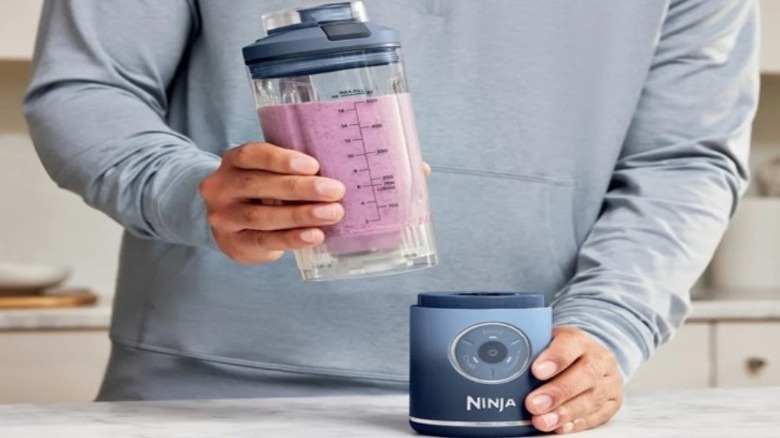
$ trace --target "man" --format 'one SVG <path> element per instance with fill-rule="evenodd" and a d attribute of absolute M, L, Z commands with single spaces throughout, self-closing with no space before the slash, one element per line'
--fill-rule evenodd
<path fill-rule="evenodd" d="M 556 329 L 551 347 L 531 366 L 535 375 L 547 382 L 525 400 L 537 428 L 560 433 L 586 429 L 607 421 L 620 408 L 623 382 L 680 326 L 689 308 L 688 290 L 706 265 L 745 186 L 750 127 L 757 97 L 756 7 L 753 1 L 715 0 L 468 1 L 410 0 L 365 2 L 372 20 L 400 30 L 425 158 L 435 169 L 429 180 L 441 265 L 431 270 L 384 278 L 311 284 L 300 281 L 293 260 L 280 251 L 317 244 L 323 238 L 317 226 L 338 221 L 344 211 L 337 203 L 345 190 L 339 182 L 315 176 L 318 163 L 273 145 L 263 145 L 239 49 L 257 38 L 260 14 L 296 5 L 293 1 L 139 0 L 58 0 L 46 2 L 37 50 L 35 71 L 25 108 L 37 149 L 53 179 L 126 226 L 111 333 L 113 349 L 100 400 L 218 397 L 250 397 L 404 391 L 407 374 L 407 313 L 418 292 L 446 290 L 525 290 L 545 292 L 553 306 Z M 247 199 L 308 199 L 305 206 L 248 206 Z M 317 219 L 312 205 L 333 207 L 332 215 Z"/>

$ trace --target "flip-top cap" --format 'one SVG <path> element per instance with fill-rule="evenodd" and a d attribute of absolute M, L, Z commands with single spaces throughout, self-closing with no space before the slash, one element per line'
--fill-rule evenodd
<path fill-rule="evenodd" d="M 280 11 L 273 12 L 262 16 L 262 20 L 263 28 L 268 35 L 280 29 L 292 26 L 300 27 L 308 25 L 312 26 L 324 23 L 338 21 L 344 21 L 367 22 L 368 18 L 365 7 L 361 1 L 353 1 L 349 2 L 322 2 Z"/>

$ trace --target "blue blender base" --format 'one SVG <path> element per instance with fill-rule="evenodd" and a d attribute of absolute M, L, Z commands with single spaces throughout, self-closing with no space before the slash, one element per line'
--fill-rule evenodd
<path fill-rule="evenodd" d="M 543 294 L 488 292 L 452 292 L 448 293 L 427 293 L 418 295 L 418 305 L 412 306 L 410 313 L 410 395 L 409 418 L 412 429 L 421 434 L 446 437 L 509 437 L 534 436 L 543 434 L 531 425 L 532 414 L 525 407 L 526 396 L 542 384 L 530 371 L 531 364 L 550 343 L 552 330 L 552 309 L 544 305 Z"/>
<path fill-rule="evenodd" d="M 432 425 L 418 423 L 410 421 L 412 429 L 421 434 L 433 436 L 460 438 L 461 437 L 494 437 L 498 438 L 509 437 L 535 436 L 544 434 L 532 426 L 527 426 L 500 428 L 491 428 L 469 427 L 436 426 Z"/>

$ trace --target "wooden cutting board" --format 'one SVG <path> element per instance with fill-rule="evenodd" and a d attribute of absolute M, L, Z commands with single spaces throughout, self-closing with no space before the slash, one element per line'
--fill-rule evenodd
<path fill-rule="evenodd" d="M 19 309 L 42 308 L 63 308 L 85 306 L 96 304 L 97 296 L 92 292 L 86 289 L 64 289 L 56 291 L 56 293 L 46 293 L 41 295 L 23 296 L 0 296 L 0 309 Z"/>

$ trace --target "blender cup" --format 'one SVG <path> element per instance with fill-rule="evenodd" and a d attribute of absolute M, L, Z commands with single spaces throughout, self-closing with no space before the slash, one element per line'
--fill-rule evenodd
<path fill-rule="evenodd" d="M 324 227 L 325 241 L 320 246 L 293 252 L 304 280 L 326 280 L 356 278 L 402 272 L 433 266 L 437 263 L 427 190 L 412 104 L 405 79 L 398 33 L 392 29 L 368 22 L 362 1 L 315 5 L 272 13 L 261 17 L 267 36 L 244 48 L 243 53 L 254 91 L 260 123 L 267 142 L 311 155 L 320 162 L 320 175 L 342 181 L 347 189 L 343 202 L 345 218 L 336 225 Z"/>

